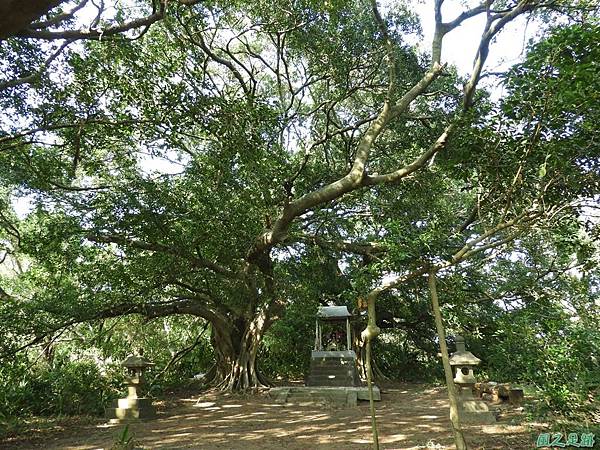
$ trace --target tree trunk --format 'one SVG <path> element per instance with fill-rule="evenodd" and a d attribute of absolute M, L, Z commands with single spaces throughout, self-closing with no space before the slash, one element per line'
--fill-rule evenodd
<path fill-rule="evenodd" d="M 356 351 L 358 368 L 361 378 L 365 379 L 367 378 L 366 349 L 366 345 L 362 345 L 360 339 L 354 339 L 353 349 Z M 390 381 L 390 377 L 386 375 L 378 364 L 376 359 L 372 353 L 371 356 L 371 364 L 373 380 L 376 382 L 383 382 Z M 355 334 L 355 336 L 360 336 L 360 332 Z"/>
<path fill-rule="evenodd" d="M 34 20 L 38 19 L 65 0 L 5 0 L 0 3 L 0 40 L 8 37 L 12 35 L 31 24 Z"/>
<path fill-rule="evenodd" d="M 257 354 L 264 335 L 268 327 L 268 322 L 263 315 L 259 315 L 251 320 L 240 318 L 227 324 L 212 324 L 212 334 L 211 339 L 215 354 L 216 362 L 214 376 L 211 383 L 219 389 L 229 391 L 237 391 L 268 386 L 270 382 L 257 370 Z"/>

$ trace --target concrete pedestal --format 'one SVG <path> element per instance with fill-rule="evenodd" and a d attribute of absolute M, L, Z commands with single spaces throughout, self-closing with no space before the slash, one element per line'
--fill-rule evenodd
<path fill-rule="evenodd" d="M 312 351 L 310 365 L 310 372 L 306 380 L 306 386 L 312 386 L 351 387 L 359 387 L 362 385 L 357 368 L 357 356 L 353 350 L 347 351 Z"/>
<path fill-rule="evenodd" d="M 142 420 L 152 419 L 156 417 L 156 411 L 152 403 L 151 399 L 145 398 L 127 398 L 114 400 L 110 408 L 105 408 L 105 417 L 112 423 L 117 423 L 134 422 Z"/>
<path fill-rule="evenodd" d="M 470 386 L 463 387 L 457 386 L 459 399 L 459 412 L 462 422 L 469 424 L 492 424 L 496 422 L 495 416 L 486 403 L 481 400 L 473 398 L 472 387 Z"/>

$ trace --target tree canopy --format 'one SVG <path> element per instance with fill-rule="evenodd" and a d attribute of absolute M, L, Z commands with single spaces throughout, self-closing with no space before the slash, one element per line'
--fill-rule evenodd
<path fill-rule="evenodd" d="M 114 24 L 92 36 L 70 35 L 59 12 L 46 16 L 62 30 L 44 32 L 36 23 L 0 43 L 0 57 L 9 69 L 0 89 L 4 113 L 0 134 L 1 211 L 3 258 L 21 263 L 20 275 L 0 277 L 2 348 L 4 355 L 44 342 L 79 324 L 136 314 L 151 318 L 179 315 L 200 318 L 210 325 L 215 359 L 214 382 L 226 389 L 250 388 L 268 382 L 256 367 L 262 338 L 286 311 L 314 310 L 319 302 L 345 303 L 355 308 L 359 297 L 370 303 L 373 320 L 377 301 L 402 324 L 429 313 L 418 299 L 430 269 L 443 274 L 459 327 L 515 337 L 489 317 L 502 317 L 513 307 L 522 311 L 521 321 L 546 302 L 559 314 L 562 292 L 583 310 L 590 307 L 589 296 L 594 290 L 595 221 L 584 222 L 598 195 L 599 30 L 593 2 L 482 2 L 453 16 L 442 10 L 442 0 L 431 5 L 436 28 L 430 51 L 423 52 L 412 43 L 422 30 L 409 4 L 395 2 L 380 9 L 375 2 L 340 0 L 326 2 L 305 0 L 273 6 L 268 2 L 161 2 L 148 13 L 161 15 L 137 36 L 128 35 L 132 18 L 115 6 Z M 479 86 L 493 41 L 518 16 L 547 18 L 540 41 L 531 44 L 524 61 L 498 77 L 506 92 L 499 101 Z M 472 71 L 465 77 L 445 63 L 443 37 L 474 17 L 486 18 Z M 34 208 L 24 218 L 11 210 L 17 198 L 28 198 Z M 424 330 L 413 337 L 425 349 L 434 343 Z M 576 266 L 583 276 L 579 282 L 562 276 Z M 534 270 L 540 285 L 530 282 Z M 368 332 L 378 334 L 375 321 Z M 492 300 L 477 304 L 480 295 Z"/>

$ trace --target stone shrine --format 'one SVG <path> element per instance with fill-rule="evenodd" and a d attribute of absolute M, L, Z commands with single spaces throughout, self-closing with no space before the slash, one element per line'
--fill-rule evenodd
<path fill-rule="evenodd" d="M 364 384 L 359 375 L 357 365 L 357 355 L 352 349 L 352 342 L 350 322 L 351 315 L 346 306 L 321 306 L 317 312 L 314 348 L 311 353 L 310 371 L 305 381 L 306 386 L 301 387 L 295 386 L 271 388 L 270 395 L 279 403 L 296 403 L 300 405 L 315 403 L 327 404 L 340 407 L 355 407 L 358 400 L 369 400 L 368 388 Z M 381 394 L 378 386 L 373 386 L 373 392 L 374 400 L 381 401 Z M 324 341 L 324 327 L 326 332 Z"/>
<path fill-rule="evenodd" d="M 351 316 L 346 306 L 321 306 L 317 312 L 315 339 L 315 346 L 311 353 L 310 372 L 306 380 L 306 386 L 362 386 L 357 367 L 357 357 L 351 346 L 351 334 L 349 320 Z M 330 340 L 323 346 L 323 323 L 329 323 L 333 329 L 330 335 Z M 340 330 L 334 330 L 339 327 L 345 323 L 345 347 L 341 338 L 342 334 Z"/>

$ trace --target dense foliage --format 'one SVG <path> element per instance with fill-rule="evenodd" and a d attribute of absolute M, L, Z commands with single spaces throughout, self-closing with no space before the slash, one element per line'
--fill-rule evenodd
<path fill-rule="evenodd" d="M 374 3 L 363 1 L 306 1 L 275 9 L 270 2 L 182 2 L 159 14 L 136 39 L 125 30 L 75 37 L 54 36 L 47 45 L 33 45 L 34 30 L 0 41 L 0 59 L 9 69 L 0 85 L 0 104 L 5 113 L 0 124 L 0 354 L 0 419 L 18 415 L 98 413 L 120 385 L 118 361 L 141 348 L 157 365 L 150 375 L 154 395 L 203 373 L 203 380 L 226 390 L 259 387 L 279 377 L 301 378 L 306 372 L 314 331 L 314 317 L 319 304 L 344 304 L 357 314 L 356 348 L 363 358 L 358 336 L 366 324 L 365 303 L 372 305 L 370 333 L 383 332 L 375 345 L 376 374 L 402 380 L 436 380 L 441 372 L 425 274 L 435 269 L 449 334 L 465 333 L 472 349 L 483 361 L 483 374 L 494 379 L 536 385 L 547 407 L 566 414 L 589 413 L 599 381 L 598 223 L 594 214 L 600 189 L 598 123 L 600 116 L 600 33 L 593 2 L 558 2 L 549 9 L 535 1 L 506 2 L 496 11 L 490 1 L 442 22 L 440 1 L 432 52 L 423 53 L 411 43 L 422 31 L 408 4 L 397 2 L 382 14 Z M 540 42 L 530 44 L 525 60 L 499 77 L 505 93 L 499 100 L 477 87 L 492 40 L 513 17 L 541 13 L 562 26 L 540 25 Z M 472 72 L 464 78 L 443 63 L 442 38 L 470 17 L 487 13 L 487 20 Z M 105 29 L 131 22 L 130 13 L 119 11 Z M 32 206 L 25 214 L 14 211 L 26 201 Z"/>

